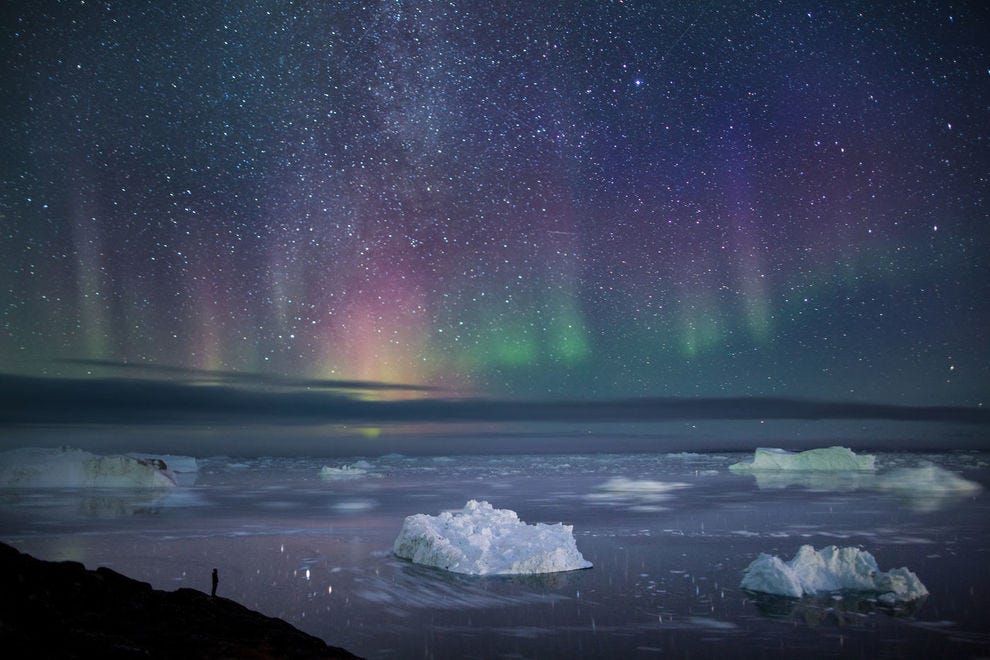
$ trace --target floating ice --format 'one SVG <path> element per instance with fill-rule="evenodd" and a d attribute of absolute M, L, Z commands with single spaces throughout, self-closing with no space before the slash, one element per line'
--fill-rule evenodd
<path fill-rule="evenodd" d="M 952 494 L 971 495 L 978 492 L 983 488 L 980 484 L 966 479 L 951 471 L 929 462 L 919 467 L 909 468 L 898 468 L 880 476 L 877 481 L 876 487 L 881 490 L 910 493 L 914 494 L 921 491 L 931 494 Z"/>
<path fill-rule="evenodd" d="M 667 482 L 648 480 L 636 480 L 623 477 L 613 477 L 596 488 L 601 492 L 590 493 L 585 496 L 591 502 L 597 504 L 624 505 L 629 506 L 632 510 L 649 511 L 659 511 L 664 509 L 660 504 L 672 498 L 674 491 L 689 487 L 690 484 L 681 482 Z"/>
<path fill-rule="evenodd" d="M 0 486 L 7 487 L 170 488 L 177 484 L 165 470 L 161 461 L 140 459 L 123 455 L 98 456 L 82 450 L 63 447 L 59 448 L 21 448 L 0 453 Z"/>
<path fill-rule="evenodd" d="M 848 591 L 868 592 L 878 594 L 878 601 L 887 604 L 914 601 L 929 594 L 927 590 L 914 573 L 905 568 L 894 569 L 885 573 L 880 571 L 875 559 L 870 553 L 854 547 L 839 548 L 831 544 L 818 552 L 811 545 L 803 545 L 790 562 L 785 562 L 776 556 L 762 554 L 745 569 L 740 587 L 748 590 L 798 598 L 823 592 Z"/>
<path fill-rule="evenodd" d="M 320 472 L 321 478 L 325 480 L 342 480 L 360 478 L 370 476 L 380 476 L 369 473 L 369 469 L 373 466 L 366 461 L 361 460 L 349 465 L 344 465 L 337 467 L 327 466 L 323 466 Z"/>
<path fill-rule="evenodd" d="M 476 575 L 509 574 L 540 574 L 588 568 L 592 566 L 577 549 L 571 526 L 558 523 L 529 525 L 521 521 L 513 510 L 494 509 L 489 502 L 470 500 L 462 510 L 433 516 L 418 514 L 407 517 L 393 547 L 394 555 L 420 564 L 437 567 L 453 572 Z"/>
<path fill-rule="evenodd" d="M 953 501 L 974 495 L 982 490 L 982 486 L 978 483 L 966 479 L 951 471 L 929 462 L 919 467 L 907 467 L 895 469 L 878 477 L 873 487 L 882 491 L 892 493 L 907 500 L 916 511 L 933 511 L 941 508 Z"/>
<path fill-rule="evenodd" d="M 738 472 L 769 470 L 816 471 L 871 471 L 875 469 L 875 457 L 871 455 L 857 455 L 848 448 L 837 446 L 815 449 L 795 453 L 776 448 L 757 448 L 752 462 L 742 462 L 731 465 L 728 469 Z"/>

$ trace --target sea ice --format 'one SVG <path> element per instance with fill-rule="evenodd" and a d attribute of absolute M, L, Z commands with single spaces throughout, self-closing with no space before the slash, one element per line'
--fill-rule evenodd
<path fill-rule="evenodd" d="M 825 592 L 852 591 L 876 593 L 880 602 L 891 605 L 897 602 L 907 602 L 917 600 L 929 593 L 914 573 L 905 568 L 894 569 L 885 573 L 880 571 L 875 559 L 869 552 L 853 547 L 840 548 L 830 545 L 817 552 L 811 545 L 803 545 L 790 562 L 785 562 L 776 556 L 762 554 L 745 569 L 740 587 L 748 590 L 798 598 Z"/>
<path fill-rule="evenodd" d="M 540 574 L 588 568 L 592 566 L 577 549 L 571 526 L 560 523 L 530 525 L 520 521 L 516 512 L 506 509 L 496 509 L 486 501 L 469 500 L 462 510 L 442 513 L 437 516 L 418 514 L 407 517 L 393 547 L 394 555 L 417 563 L 456 572 L 475 575 Z"/>
<path fill-rule="evenodd" d="M 58 448 L 21 448 L 0 453 L 0 486 L 5 487 L 169 488 L 176 486 L 176 482 L 162 467 L 160 461 L 140 459 L 123 455 L 111 455 L 101 456 L 77 449 L 62 447 Z"/>
<path fill-rule="evenodd" d="M 776 448 L 757 448 L 752 462 L 741 462 L 731 465 L 728 469 L 739 472 L 770 470 L 815 471 L 871 471 L 875 469 L 875 455 L 857 455 L 850 449 L 838 446 L 834 447 L 814 449 L 795 453 Z"/>

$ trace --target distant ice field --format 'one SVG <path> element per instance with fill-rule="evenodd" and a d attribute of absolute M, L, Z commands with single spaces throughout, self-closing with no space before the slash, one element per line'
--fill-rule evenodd
<path fill-rule="evenodd" d="M 990 635 L 984 623 L 990 600 L 990 497 L 990 454 L 975 452 L 932 454 L 878 452 L 873 473 L 735 474 L 727 467 L 754 455 L 750 453 L 406 457 L 199 459 L 196 473 L 185 472 L 178 486 L 165 492 L 68 489 L 0 489 L 0 539 L 43 559 L 74 559 L 92 567 L 104 565 L 163 589 L 210 587 L 210 569 L 219 568 L 220 593 L 368 658 L 453 657 L 535 657 L 961 657 L 990 655 Z M 416 565 L 392 556 L 392 546 L 406 516 L 461 509 L 470 498 L 515 511 L 524 522 L 571 524 L 578 548 L 593 569 L 534 576 L 476 577 Z M 761 552 L 790 558 L 804 544 L 859 547 L 870 552 L 884 569 L 905 566 L 919 576 L 931 594 L 914 608 L 895 611 L 857 593 L 798 599 L 762 596 L 740 589 L 741 573 Z M 981 488 L 944 487 L 945 471 Z"/>

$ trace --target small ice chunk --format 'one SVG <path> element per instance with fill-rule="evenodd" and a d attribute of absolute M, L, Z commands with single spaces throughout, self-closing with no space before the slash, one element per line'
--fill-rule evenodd
<path fill-rule="evenodd" d="M 830 545 L 817 552 L 811 545 L 803 545 L 790 562 L 785 562 L 778 557 L 762 554 L 745 569 L 740 587 L 748 590 L 798 598 L 802 596 L 841 591 L 854 591 L 876 593 L 880 601 L 887 604 L 917 600 L 929 593 L 914 573 L 905 568 L 894 569 L 885 573 L 880 571 L 874 558 L 869 552 L 853 547 L 840 548 Z"/>
<path fill-rule="evenodd" d="M 875 455 L 858 455 L 848 448 L 837 446 L 832 447 L 814 449 L 795 453 L 777 448 L 757 448 L 752 462 L 741 462 L 731 465 L 728 469 L 739 472 L 770 470 L 817 471 L 871 471 L 875 469 Z"/>
<path fill-rule="evenodd" d="M 77 449 L 62 447 L 58 448 L 21 448 L 0 453 L 0 487 L 138 488 L 172 488 L 176 486 L 175 480 L 168 474 L 160 460 L 153 459 L 145 460 L 123 455 L 111 455 L 101 456 Z"/>
<path fill-rule="evenodd" d="M 320 472 L 321 478 L 327 481 L 353 479 L 371 476 L 367 468 L 373 467 L 365 461 L 359 461 L 353 464 L 336 467 L 330 466 L 323 466 Z"/>
<path fill-rule="evenodd" d="M 572 526 L 559 523 L 553 525 L 540 523 L 529 525 L 519 520 L 516 512 L 506 509 L 496 509 L 486 501 L 469 500 L 462 510 L 442 513 L 437 516 L 418 514 L 407 517 L 393 547 L 394 555 L 420 564 L 437 567 L 454 572 L 475 575 L 540 574 L 588 568 L 592 566 L 577 549 Z"/>

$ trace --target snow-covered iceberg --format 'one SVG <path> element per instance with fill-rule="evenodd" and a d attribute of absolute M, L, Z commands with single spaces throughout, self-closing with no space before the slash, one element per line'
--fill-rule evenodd
<path fill-rule="evenodd" d="M 752 461 L 735 463 L 728 468 L 736 472 L 773 471 L 873 471 L 875 467 L 875 455 L 858 455 L 848 448 L 837 446 L 815 449 L 799 452 L 792 452 L 777 448 L 757 448 Z"/>
<path fill-rule="evenodd" d="M 462 510 L 442 513 L 437 516 L 418 514 L 407 517 L 393 547 L 394 555 L 421 564 L 441 568 L 452 572 L 476 575 L 540 574 L 588 568 L 592 566 L 577 549 L 572 526 L 561 524 L 525 524 L 514 511 L 494 508 L 486 501 L 469 500 Z"/>
<path fill-rule="evenodd" d="M 24 448 L 0 452 L 0 487 L 143 488 L 159 489 L 176 487 L 176 483 L 161 461 L 140 459 L 123 455 L 96 455 L 82 450 L 66 447 L 56 448 Z"/>
<path fill-rule="evenodd" d="M 928 595 L 928 591 L 913 572 L 904 567 L 881 573 L 874 558 L 869 552 L 853 547 L 838 548 L 832 544 L 817 552 L 811 545 L 803 545 L 791 561 L 785 562 L 776 556 L 762 554 L 746 568 L 740 586 L 747 590 L 797 598 L 807 595 L 841 591 L 869 592 L 876 595 L 881 603 L 892 605 L 899 602 L 911 602 Z"/>

